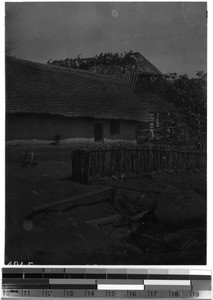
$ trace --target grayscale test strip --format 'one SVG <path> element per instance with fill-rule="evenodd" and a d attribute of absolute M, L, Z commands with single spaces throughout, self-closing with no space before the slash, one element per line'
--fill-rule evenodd
<path fill-rule="evenodd" d="M 156 298 L 160 299 L 164 298 L 171 299 L 177 298 L 192 299 L 212 299 L 211 294 L 211 272 L 203 270 L 192 270 L 144 269 L 122 268 L 123 269 L 114 268 L 110 269 L 88 268 L 2 268 L 2 299 L 11 298 L 38 298 L 36 299 L 51 297 L 56 298 L 94 297 L 101 298 L 106 297 L 111 298 L 115 297 L 124 298 Z"/>

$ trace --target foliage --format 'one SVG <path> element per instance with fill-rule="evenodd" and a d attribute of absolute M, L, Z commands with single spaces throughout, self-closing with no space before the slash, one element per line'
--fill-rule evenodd
<path fill-rule="evenodd" d="M 193 130 L 195 134 L 206 133 L 207 102 L 207 74 L 202 71 L 198 71 L 195 78 L 190 78 L 186 75 L 179 75 L 175 73 L 168 74 L 163 77 L 158 79 L 153 86 L 156 93 L 175 104 L 179 108 L 181 117 L 187 125 Z"/>

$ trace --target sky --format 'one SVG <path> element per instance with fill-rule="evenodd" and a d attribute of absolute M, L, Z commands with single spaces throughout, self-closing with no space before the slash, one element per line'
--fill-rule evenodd
<path fill-rule="evenodd" d="M 49 58 L 56 59 L 74 58 L 78 56 L 85 57 L 91 57 L 103 52 L 123 53 L 130 50 L 140 52 L 162 72 L 167 73 L 175 72 L 179 74 L 187 74 L 193 77 L 198 70 L 207 70 L 207 20 L 206 13 L 208 5 L 204 2 L 51 2 L 10 2 L 5 4 L 6 10 L 6 44 L 10 43 L 11 48 L 15 48 L 11 53 L 15 57 L 38 62 L 46 63 Z"/>

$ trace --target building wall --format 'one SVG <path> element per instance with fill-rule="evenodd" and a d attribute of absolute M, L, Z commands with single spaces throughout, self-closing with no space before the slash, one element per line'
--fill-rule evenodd
<path fill-rule="evenodd" d="M 103 123 L 104 135 L 104 139 L 106 142 L 112 140 L 114 141 L 117 140 L 121 139 L 126 140 L 136 140 L 136 126 L 137 122 L 131 121 L 120 120 L 120 134 L 116 134 L 112 135 L 110 133 L 110 120 L 104 120 Z"/>
<path fill-rule="evenodd" d="M 103 122 L 103 134 L 105 142 L 109 141 L 122 140 L 135 140 L 136 132 L 135 134 L 137 122 L 133 121 L 120 120 L 120 134 L 110 135 L 110 120 L 101 120 L 89 118 L 70 118 L 45 114 L 18 114 L 7 114 L 6 119 L 6 141 L 19 140 L 33 140 L 35 139 L 40 140 L 53 141 L 57 135 L 60 135 L 60 139 L 72 139 L 78 141 L 87 139 L 94 142 L 94 123 Z"/>

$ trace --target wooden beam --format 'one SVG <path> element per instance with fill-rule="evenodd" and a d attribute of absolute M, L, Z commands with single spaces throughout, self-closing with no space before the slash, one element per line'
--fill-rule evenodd
<path fill-rule="evenodd" d="M 103 218 L 97 219 L 93 219 L 85 222 L 88 224 L 94 226 L 99 227 L 112 224 L 120 221 L 121 219 L 121 215 L 119 214 L 117 214 L 115 215 Z M 138 222 L 150 211 L 148 210 L 145 211 L 134 216 L 130 217 L 130 219 L 134 224 L 134 222 Z"/>
<path fill-rule="evenodd" d="M 108 187 L 98 190 L 90 192 L 73 197 L 71 197 L 64 199 L 64 200 L 51 203 L 39 206 L 33 208 L 33 212 L 37 212 L 47 210 L 47 209 L 66 204 L 74 204 L 74 203 L 89 197 L 95 196 L 102 193 L 112 191 L 113 189 L 113 187 L 112 186 L 108 186 Z"/>
<path fill-rule="evenodd" d="M 115 188 L 120 189 L 128 190 L 137 192 L 142 193 L 160 194 L 162 192 L 158 191 L 144 190 L 140 190 L 124 186 L 120 186 L 112 184 L 110 185 Z"/>
<path fill-rule="evenodd" d="M 145 211 L 134 216 L 130 217 L 131 221 L 133 222 L 137 222 L 141 220 L 142 218 L 143 220 L 143 217 L 149 213 L 149 210 L 145 210 Z"/>
<path fill-rule="evenodd" d="M 29 221 L 31 219 L 37 214 L 43 211 L 47 211 L 52 209 L 56 207 L 65 205 L 68 207 L 79 202 L 80 201 L 90 197 L 98 195 L 102 193 L 109 192 L 111 192 L 111 201 L 113 206 L 115 199 L 115 194 L 117 189 L 121 189 L 133 191 L 141 193 L 149 193 L 158 194 L 161 192 L 157 191 L 143 190 L 139 190 L 132 188 L 121 186 L 115 185 L 108 182 L 111 185 L 104 188 L 94 191 L 79 195 L 74 197 L 70 197 L 65 199 L 64 200 L 51 203 L 38 206 L 33 208 L 32 212 L 28 217 Z"/>
<path fill-rule="evenodd" d="M 115 223 L 121 220 L 121 216 L 120 214 L 116 214 L 116 215 L 111 216 L 99 219 L 95 219 L 87 221 L 86 222 L 87 224 L 92 225 L 97 227 L 106 225 L 110 224 Z"/>

